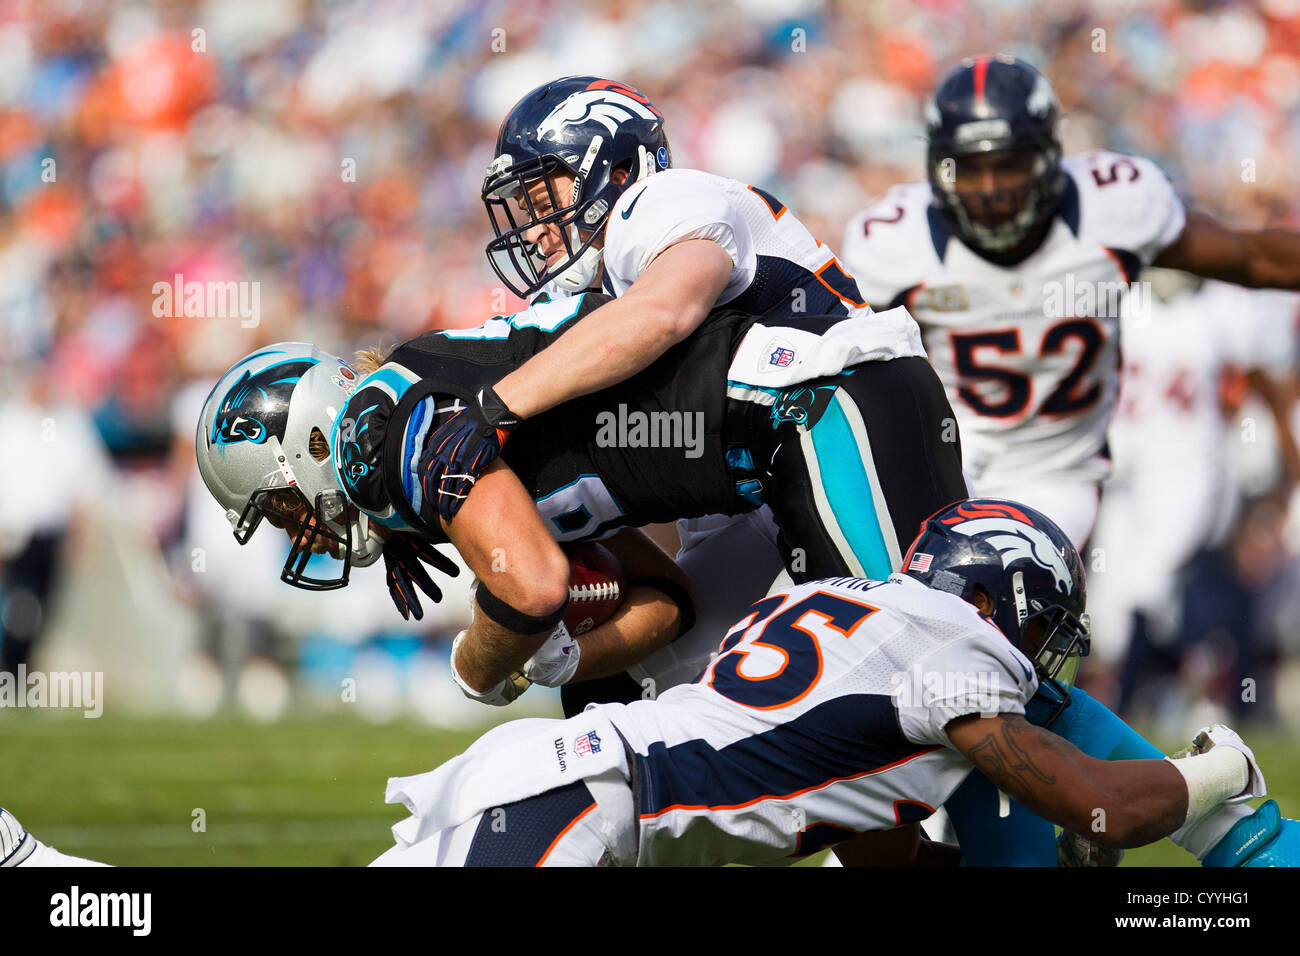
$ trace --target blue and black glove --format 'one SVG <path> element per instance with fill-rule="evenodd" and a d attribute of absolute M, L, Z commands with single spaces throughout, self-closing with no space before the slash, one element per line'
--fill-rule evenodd
<path fill-rule="evenodd" d="M 520 423 L 520 419 L 508 409 L 492 388 L 487 387 L 480 390 L 471 402 L 453 415 L 429 437 L 419 464 L 420 479 L 426 501 L 435 502 L 441 519 L 451 520 L 463 504 L 477 478 L 499 456 L 510 431 Z"/>
<path fill-rule="evenodd" d="M 399 612 L 407 621 L 413 616 L 417 621 L 423 618 L 422 606 L 416 590 L 417 585 L 435 604 L 441 600 L 442 593 L 424 568 L 421 561 L 452 578 L 459 575 L 459 566 L 425 540 L 415 535 L 398 532 L 389 536 L 384 544 L 383 553 L 389 594 Z"/>

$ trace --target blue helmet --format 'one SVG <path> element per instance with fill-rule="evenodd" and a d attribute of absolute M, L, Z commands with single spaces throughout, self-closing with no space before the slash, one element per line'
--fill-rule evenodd
<path fill-rule="evenodd" d="M 535 88 L 515 104 L 501 125 L 493 161 L 488 165 L 481 193 L 496 235 L 485 249 L 495 272 L 510 289 L 525 299 L 551 281 L 567 294 L 585 291 L 597 276 L 602 249 L 593 245 L 602 234 L 610 211 L 627 187 L 656 171 L 671 166 L 671 157 L 661 115 L 644 95 L 621 83 L 589 76 L 562 78 Z M 549 223 L 560 227 L 566 256 L 549 267 L 537 244 L 525 238 L 526 231 Z M 573 188 L 561 196 L 553 178 L 558 172 L 574 177 Z M 548 201 L 541 210 L 527 189 L 543 183 Z M 622 168 L 628 176 L 620 185 L 613 181 L 613 173 Z"/>
<path fill-rule="evenodd" d="M 974 498 L 951 504 L 930 517 L 904 557 L 903 572 L 936 589 L 953 593 L 974 604 L 975 589 L 982 588 L 992 600 L 991 622 L 1033 662 L 1040 680 L 1058 692 L 1063 710 L 1081 658 L 1090 651 L 1084 567 L 1076 548 L 1056 524 L 1036 510 L 1014 502 L 990 498 Z"/>
<path fill-rule="evenodd" d="M 1058 137 L 1059 101 L 1047 80 L 1036 69 L 1013 57 L 1003 55 L 965 60 L 946 75 L 925 112 L 928 140 L 928 171 L 935 203 L 960 238 L 974 249 L 996 257 L 1016 248 L 1056 212 L 1065 188 L 1065 174 L 1060 165 L 1061 151 Z M 1025 182 L 1012 187 L 962 195 L 957 192 L 955 171 L 965 159 L 979 154 L 1024 152 L 1030 159 L 1031 173 Z"/>

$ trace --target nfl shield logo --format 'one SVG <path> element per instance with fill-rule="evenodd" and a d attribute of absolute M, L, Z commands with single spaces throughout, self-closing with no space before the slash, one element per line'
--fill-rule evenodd
<path fill-rule="evenodd" d="M 770 364 L 777 367 L 786 367 L 790 365 L 795 356 L 795 350 L 782 347 L 777 347 L 772 353 L 769 359 Z"/>
<path fill-rule="evenodd" d="M 580 736 L 575 739 L 574 746 L 575 753 L 579 756 L 583 756 L 600 752 L 601 748 L 600 738 L 596 732 L 592 731 Z"/>

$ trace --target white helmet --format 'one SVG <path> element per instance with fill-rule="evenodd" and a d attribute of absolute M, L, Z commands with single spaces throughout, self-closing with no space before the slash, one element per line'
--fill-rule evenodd
<path fill-rule="evenodd" d="M 309 590 L 327 590 L 346 586 L 351 565 L 368 566 L 381 555 L 383 542 L 372 527 L 369 516 L 351 504 L 338 484 L 328 443 L 334 420 L 347 402 L 357 382 L 357 373 L 342 359 L 307 343 L 280 343 L 266 347 L 240 360 L 219 380 L 204 403 L 196 434 L 196 451 L 200 473 L 209 492 L 224 509 L 240 545 L 248 541 L 265 516 L 296 533 L 281 575 L 282 581 Z M 304 571 L 314 551 L 327 550 L 343 562 L 341 575 L 334 578 L 308 577 Z"/>

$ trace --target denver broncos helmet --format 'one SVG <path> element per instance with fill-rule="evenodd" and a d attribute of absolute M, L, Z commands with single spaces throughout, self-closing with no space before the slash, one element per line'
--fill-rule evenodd
<path fill-rule="evenodd" d="M 644 95 L 625 84 L 590 76 L 560 78 L 530 91 L 513 107 L 501 125 L 493 159 L 487 168 L 481 193 L 496 235 L 485 250 L 499 278 L 517 294 L 526 299 L 550 281 L 569 294 L 587 290 L 597 274 L 602 250 L 592 246 L 603 231 L 608 215 L 624 190 L 655 171 L 671 167 L 671 157 L 661 115 Z M 565 244 L 565 257 L 549 268 L 536 242 L 529 242 L 524 233 L 546 223 L 558 225 Z M 561 196 L 552 177 L 559 171 L 575 177 L 569 194 Z M 527 187 L 544 182 L 548 201 L 539 210 Z M 620 186 L 611 179 L 616 169 L 627 171 L 627 178 Z"/>
<path fill-rule="evenodd" d="M 1068 702 L 1068 689 L 1074 682 L 1080 658 L 1090 651 L 1084 568 L 1077 550 L 1056 524 L 1036 510 L 1014 502 L 990 498 L 973 498 L 950 505 L 931 516 L 903 559 L 903 572 L 938 590 L 953 593 L 972 603 L 976 587 L 982 588 L 994 602 L 990 620 L 1020 650 L 1033 661 L 1041 682 L 1053 687 L 1062 698 L 1058 713 Z"/>
<path fill-rule="evenodd" d="M 1046 79 L 1036 69 L 1011 56 L 968 58 L 945 75 L 925 112 L 928 141 L 928 171 L 935 204 L 963 241 L 978 251 L 996 255 L 1013 249 L 1056 212 L 1066 187 L 1057 128 L 1060 114 L 1059 100 Z M 1026 182 L 1010 187 L 979 192 L 957 191 L 955 171 L 967 157 L 992 153 L 1016 153 L 1023 151 L 1032 158 L 1032 171 Z"/>
<path fill-rule="evenodd" d="M 241 359 L 218 381 L 204 403 L 196 433 L 196 451 L 200 473 L 209 492 L 223 508 L 241 546 L 249 540 L 265 516 L 292 533 L 293 541 L 280 578 L 306 590 L 326 590 L 346 586 L 351 566 L 367 566 L 382 554 L 382 540 L 374 534 L 368 516 L 353 507 L 338 486 L 328 442 L 334 419 L 346 405 L 358 377 L 344 360 L 305 343 L 280 343 L 263 348 Z M 343 561 L 340 575 L 331 578 L 310 576 L 305 571 L 314 552 L 327 551 Z"/>

